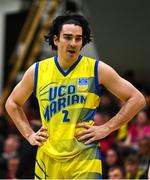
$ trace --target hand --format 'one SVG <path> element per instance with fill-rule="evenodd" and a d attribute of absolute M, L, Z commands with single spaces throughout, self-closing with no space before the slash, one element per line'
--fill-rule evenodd
<path fill-rule="evenodd" d="M 84 123 L 80 123 L 76 125 L 76 128 L 84 128 L 86 129 L 79 132 L 76 134 L 75 135 L 76 138 L 80 141 L 86 140 L 85 141 L 84 143 L 86 144 L 89 144 L 93 142 L 101 139 L 105 137 L 110 134 L 109 128 L 105 125 L 97 126 L 89 125 Z"/>
<path fill-rule="evenodd" d="M 35 134 L 35 132 L 28 137 L 27 139 L 31 145 L 35 145 L 39 146 L 39 147 L 43 145 L 43 144 L 48 138 L 49 137 L 47 133 L 47 128 L 45 127 L 41 127 Z"/>

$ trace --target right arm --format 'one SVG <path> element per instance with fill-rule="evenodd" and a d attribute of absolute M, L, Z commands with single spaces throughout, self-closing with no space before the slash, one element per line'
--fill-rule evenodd
<path fill-rule="evenodd" d="M 14 122 L 18 129 L 24 137 L 28 140 L 31 145 L 36 145 L 41 146 L 43 142 L 47 140 L 48 136 L 46 132 L 45 133 L 46 129 L 45 127 L 41 127 L 39 131 L 35 133 L 31 127 L 27 118 L 22 108 L 23 105 L 27 100 L 32 93 L 33 92 L 34 84 L 34 79 L 35 65 L 32 65 L 25 73 L 22 79 L 17 85 L 12 92 L 8 98 L 5 106 L 8 113 Z"/>

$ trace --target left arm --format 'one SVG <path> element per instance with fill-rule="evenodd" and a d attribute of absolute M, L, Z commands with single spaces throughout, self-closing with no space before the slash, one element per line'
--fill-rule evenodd
<path fill-rule="evenodd" d="M 99 83 L 103 84 L 109 91 L 121 100 L 125 102 L 125 103 L 117 114 L 104 124 L 100 126 L 93 126 L 87 125 L 83 123 L 77 125 L 77 127 L 83 127 L 87 129 L 80 132 L 75 136 L 77 136 L 79 141 L 84 140 L 88 138 L 89 140 L 86 141 L 85 144 L 88 144 L 96 140 L 97 140 L 101 139 L 105 137 L 115 130 L 119 129 L 122 125 L 126 123 L 134 117 L 145 105 L 145 99 L 143 95 L 130 83 L 124 79 L 119 76 L 115 70 L 108 65 L 102 62 L 99 65 L 98 69 L 99 73 Z"/>

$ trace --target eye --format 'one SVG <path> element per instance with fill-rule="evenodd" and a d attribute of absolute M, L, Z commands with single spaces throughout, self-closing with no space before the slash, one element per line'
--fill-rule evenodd
<path fill-rule="evenodd" d="M 73 39 L 72 38 L 72 36 L 66 35 L 65 34 L 64 39 L 69 40 Z"/>
<path fill-rule="evenodd" d="M 82 39 L 82 37 L 76 37 L 75 41 L 76 40 L 77 41 L 81 41 Z"/>

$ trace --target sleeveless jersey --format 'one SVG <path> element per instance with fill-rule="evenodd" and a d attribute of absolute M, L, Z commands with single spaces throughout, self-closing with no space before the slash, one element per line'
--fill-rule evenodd
<path fill-rule="evenodd" d="M 35 68 L 35 72 L 34 93 L 38 100 L 42 122 L 42 125 L 47 127 L 49 136 L 48 140 L 44 144 L 41 148 L 45 153 L 56 160 L 60 160 L 64 161 L 75 156 L 85 149 L 92 147 L 97 146 L 98 143 L 93 143 L 89 145 L 85 145 L 84 142 L 79 142 L 75 137 L 75 133 L 80 130 L 76 128 L 76 123 L 84 122 L 90 124 L 94 123 L 93 117 L 100 102 L 100 98 L 101 94 L 100 87 L 98 84 L 98 61 L 94 59 L 80 55 L 77 60 L 67 71 L 63 71 L 59 64 L 57 60 L 57 56 L 50 58 L 44 60 L 36 63 Z"/>

